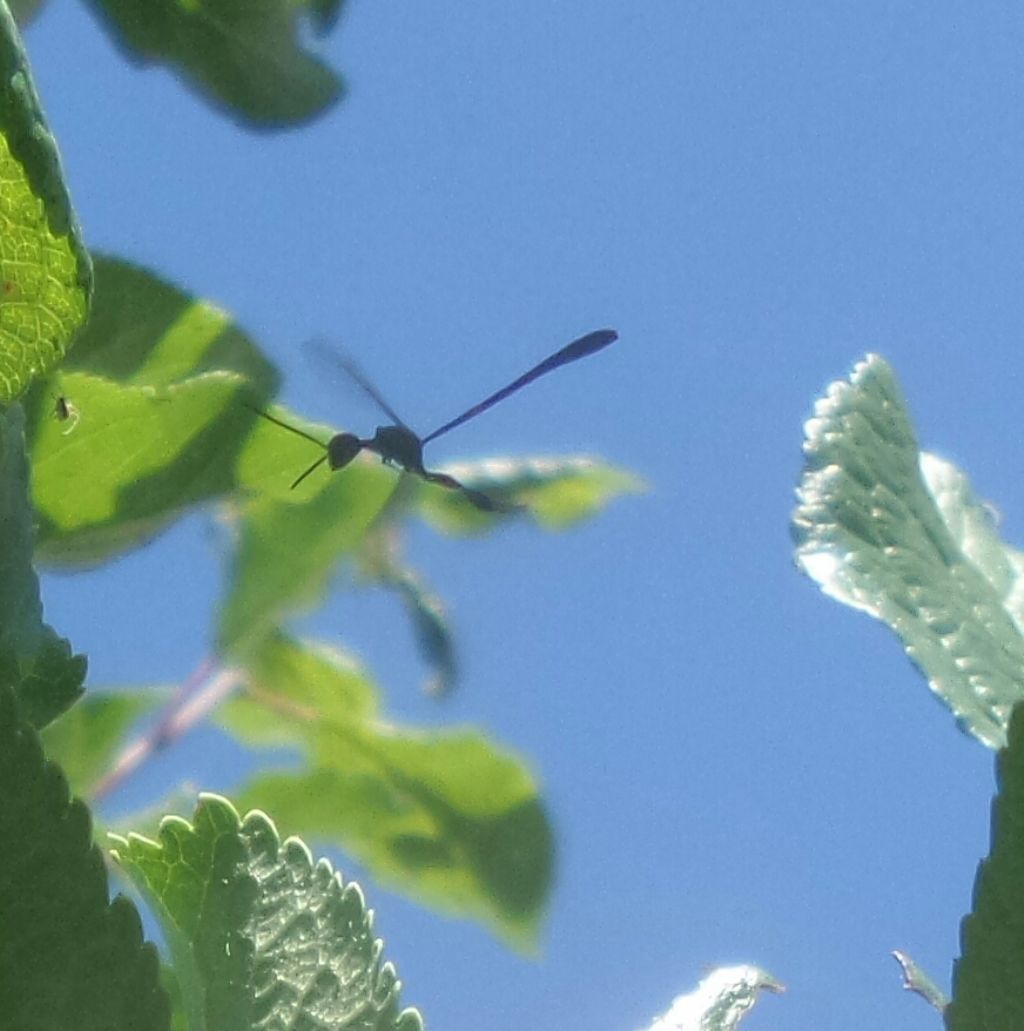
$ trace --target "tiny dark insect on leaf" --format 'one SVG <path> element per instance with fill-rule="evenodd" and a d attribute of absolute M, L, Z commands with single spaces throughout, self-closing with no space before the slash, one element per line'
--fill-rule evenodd
<path fill-rule="evenodd" d="M 80 414 L 77 408 L 62 394 L 54 396 L 54 406 L 53 413 L 55 418 L 59 421 L 68 423 L 67 428 L 61 432 L 65 435 L 69 434 L 76 426 L 80 418 Z"/>

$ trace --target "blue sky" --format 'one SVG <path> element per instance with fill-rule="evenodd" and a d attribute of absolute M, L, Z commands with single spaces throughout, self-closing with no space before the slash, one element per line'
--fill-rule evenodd
<path fill-rule="evenodd" d="M 321 53 L 347 76 L 348 99 L 312 126 L 274 136 L 244 134 L 160 71 L 128 67 L 80 4 L 51 3 L 26 38 L 89 245 L 139 261 L 229 309 L 286 371 L 285 400 L 308 415 L 371 429 L 377 413 L 326 388 L 299 355 L 302 340 L 326 333 L 357 355 L 409 423 L 426 430 L 452 416 L 573 337 L 608 324 L 622 335 L 612 348 L 543 382 L 430 447 L 430 458 L 591 451 L 638 472 L 651 486 L 576 531 L 552 536 L 524 525 L 466 544 L 414 528 L 408 554 L 450 604 L 459 632 L 465 681 L 442 709 L 419 694 L 423 671 L 396 601 L 373 593 L 344 594 L 304 626 L 356 648 L 384 684 L 391 710 L 411 723 L 478 723 L 529 758 L 549 798 L 559 836 L 559 879 L 539 961 L 516 956 L 475 925 L 442 919 L 370 884 L 378 927 L 415 1003 L 435 1028 L 639 1028 L 718 963 L 757 962 L 790 987 L 787 996 L 762 1001 L 749 1028 L 935 1028 L 935 1014 L 901 990 L 891 948 L 903 949 L 946 985 L 977 863 L 987 850 L 993 755 L 958 732 L 886 629 L 827 600 L 793 569 L 788 529 L 804 422 L 818 393 L 869 350 L 885 354 L 903 384 L 923 444 L 962 464 L 1019 544 L 1024 497 L 1017 443 L 1024 370 L 1024 194 L 1021 189 L 1024 14 L 1006 4 L 668 3 L 627 6 L 529 0 L 514 6 L 375 5 L 354 0 Z M 43 582 L 48 619 L 89 655 L 93 683 L 182 680 L 206 653 L 224 572 L 208 516 L 197 516 L 109 570 Z M 128 788 L 126 802 L 150 795 L 184 760 L 200 786 L 230 791 L 243 759 L 202 730 Z"/>

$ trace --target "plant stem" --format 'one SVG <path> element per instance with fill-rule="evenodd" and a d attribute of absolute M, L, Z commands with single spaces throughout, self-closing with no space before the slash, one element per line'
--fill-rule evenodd
<path fill-rule="evenodd" d="M 232 668 L 218 670 L 213 659 L 208 658 L 203 660 L 192 674 L 185 680 L 165 707 L 158 720 L 125 747 L 111 769 L 99 782 L 93 793 L 94 800 L 98 801 L 110 795 L 145 763 L 168 747 L 203 719 L 233 691 L 244 682 L 242 672 Z"/>

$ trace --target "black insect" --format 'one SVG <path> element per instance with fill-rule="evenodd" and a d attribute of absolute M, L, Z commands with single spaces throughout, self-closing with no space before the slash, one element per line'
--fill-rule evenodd
<path fill-rule="evenodd" d="M 363 450 L 375 452 L 387 464 L 399 467 L 432 483 L 463 492 L 472 503 L 484 511 L 499 511 L 504 507 L 486 494 L 467 487 L 448 474 L 427 470 L 424 466 L 422 453 L 424 445 L 480 414 L 541 376 L 562 366 L 592 354 L 614 342 L 618 336 L 617 331 L 605 329 L 592 332 L 570 343 L 497 392 L 427 435 L 421 438 L 401 419 L 351 360 L 326 348 L 320 352 L 336 363 L 368 394 L 392 421 L 392 425 L 378 426 L 373 438 L 361 438 L 349 432 L 338 433 L 326 444 L 265 412 L 257 411 L 263 418 L 324 448 L 325 452 L 291 484 L 293 489 L 326 461 L 332 471 L 344 468 Z"/>
<path fill-rule="evenodd" d="M 63 432 L 63 436 L 69 434 L 76 426 L 80 417 L 77 408 L 63 395 L 55 395 L 53 412 L 58 421 L 69 423 L 67 427 Z"/>

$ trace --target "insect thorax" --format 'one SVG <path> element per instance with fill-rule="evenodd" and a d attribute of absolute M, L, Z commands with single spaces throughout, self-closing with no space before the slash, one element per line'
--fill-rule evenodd
<path fill-rule="evenodd" d="M 377 427 L 375 435 L 369 447 L 380 455 L 385 462 L 401 466 L 409 471 L 421 471 L 423 467 L 422 462 L 422 445 L 418 437 L 406 427 L 394 425 Z"/>

